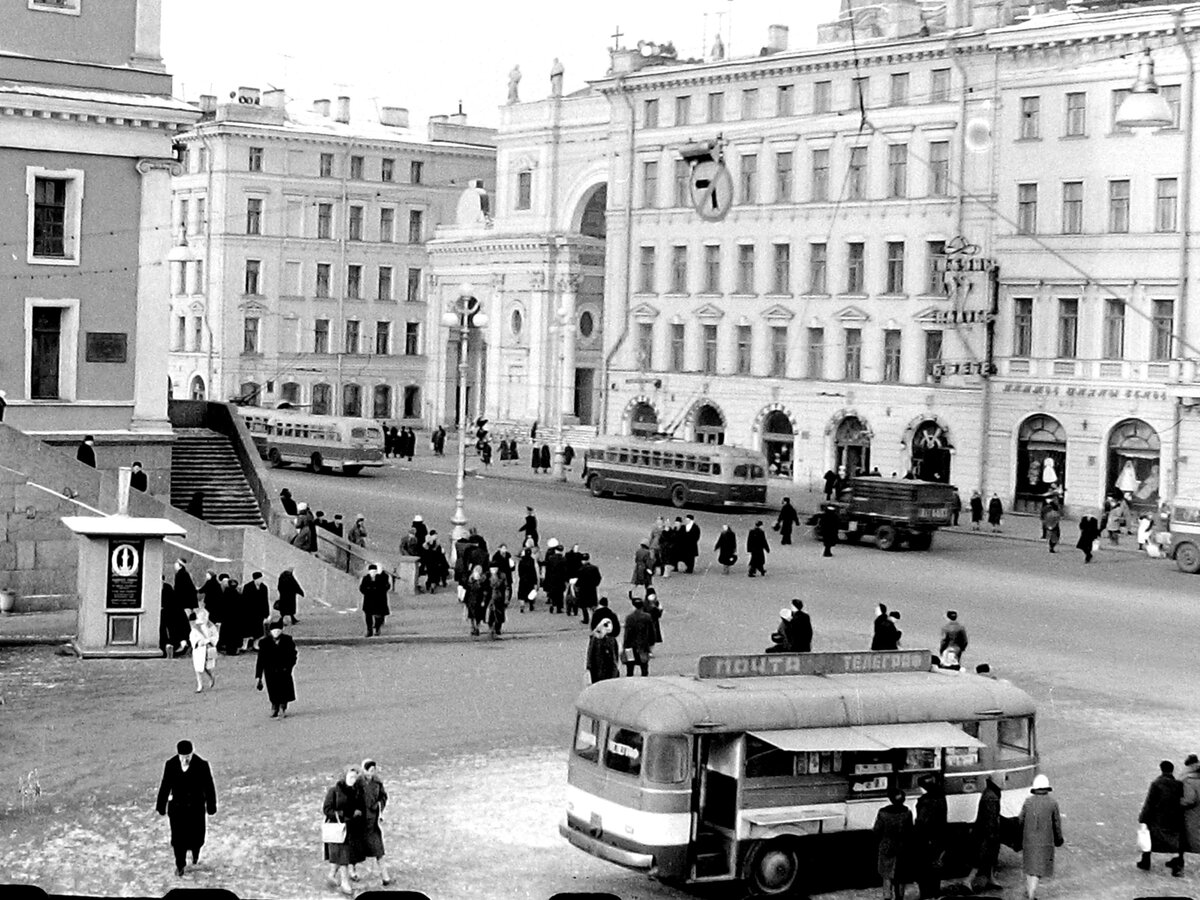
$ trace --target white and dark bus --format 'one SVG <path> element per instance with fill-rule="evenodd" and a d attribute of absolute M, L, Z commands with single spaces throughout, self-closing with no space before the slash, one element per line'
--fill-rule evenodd
<path fill-rule="evenodd" d="M 664 440 L 659 441 L 634 438 L 609 442 L 587 449 L 582 477 L 594 498 L 617 494 L 667 500 L 677 508 L 689 505 L 715 505 L 753 506 L 766 503 L 766 478 L 765 459 L 760 452 L 724 445 Z"/>
<path fill-rule="evenodd" d="M 357 474 L 365 467 L 380 467 L 384 465 L 384 436 L 382 426 L 372 419 L 304 414 L 288 409 L 269 410 L 256 407 L 240 406 L 238 410 L 248 428 L 261 457 L 279 468 L 293 463 L 309 466 L 315 473 L 335 469 L 347 474 Z"/>

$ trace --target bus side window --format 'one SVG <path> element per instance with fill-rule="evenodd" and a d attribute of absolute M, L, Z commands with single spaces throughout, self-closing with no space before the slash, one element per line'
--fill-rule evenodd
<path fill-rule="evenodd" d="M 610 770 L 635 776 L 640 775 L 643 752 L 643 737 L 640 733 L 627 729 L 614 729 L 610 734 L 605 744 L 604 763 L 605 767 Z"/>
<path fill-rule="evenodd" d="M 586 715 L 580 714 L 577 718 L 574 746 L 576 756 L 592 762 L 598 761 L 602 728 L 602 723 Z"/>
<path fill-rule="evenodd" d="M 722 474 L 722 468 L 720 463 L 713 463 L 711 467 L 713 475 L 717 475 L 718 476 Z"/>
<path fill-rule="evenodd" d="M 708 462 L 702 461 L 698 463 L 698 469 L 699 473 L 704 474 L 709 474 L 711 466 Z"/>
<path fill-rule="evenodd" d="M 745 773 L 747 778 L 753 778 L 777 776 L 791 776 L 795 774 L 795 755 L 747 735 L 746 744 L 746 752 Z"/>
<path fill-rule="evenodd" d="M 679 784 L 684 782 L 688 777 L 689 743 L 687 737 L 675 735 L 651 735 L 647 738 L 644 770 L 647 781 L 662 784 Z"/>
<path fill-rule="evenodd" d="M 751 466 L 751 478 L 756 479 L 761 479 L 765 477 L 765 472 L 763 467 L 755 464 Z"/>
<path fill-rule="evenodd" d="M 618 452 L 618 457 L 617 461 L 621 463 L 629 463 L 629 451 L 623 448 Z"/>
<path fill-rule="evenodd" d="M 696 470 L 696 458 L 692 456 L 685 457 L 685 470 L 691 472 Z"/>
<path fill-rule="evenodd" d="M 1019 718 L 999 719 L 998 727 L 997 755 L 999 759 L 1025 758 L 1033 755 L 1033 747 L 1031 721 L 1030 717 L 1017 717 Z"/>
<path fill-rule="evenodd" d="M 734 478 L 746 478 L 748 474 L 748 466 L 744 464 L 735 467 L 733 471 Z"/>

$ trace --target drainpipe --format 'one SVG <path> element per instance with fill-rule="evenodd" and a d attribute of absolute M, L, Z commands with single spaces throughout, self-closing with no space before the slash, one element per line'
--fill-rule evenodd
<path fill-rule="evenodd" d="M 213 185 L 214 155 L 207 135 L 201 133 L 200 139 L 205 149 L 205 155 L 207 164 L 204 220 L 201 224 L 204 230 L 205 243 L 204 262 L 204 284 L 197 286 L 205 298 L 203 318 L 203 322 L 208 335 L 206 396 L 212 397 L 214 360 L 213 333 L 210 317 L 210 293 L 207 288 L 211 274 Z M 186 390 L 188 394 L 190 400 L 190 390 Z"/>
<path fill-rule="evenodd" d="M 629 114 L 629 124 L 627 191 L 625 210 L 625 237 L 624 278 L 622 302 L 621 330 L 610 351 L 606 353 L 603 361 L 601 390 L 602 398 L 600 434 L 608 434 L 609 402 L 610 392 L 608 388 L 609 371 L 613 359 L 627 338 L 629 330 L 629 301 L 632 283 L 632 246 L 633 200 L 635 169 L 635 150 L 636 120 L 634 107 L 625 84 L 625 79 L 623 75 L 617 77 L 617 88 L 625 99 Z"/>
<path fill-rule="evenodd" d="M 1195 75 L 1195 63 L 1192 50 L 1184 34 L 1181 10 L 1174 13 L 1176 38 L 1185 56 L 1187 69 L 1181 100 L 1181 126 L 1184 134 L 1185 148 L 1181 176 L 1179 271 L 1178 297 L 1175 306 L 1175 343 L 1180 362 L 1180 370 L 1176 380 L 1182 381 L 1185 352 L 1189 344 L 1187 337 L 1187 317 L 1189 298 L 1191 175 L 1191 162 L 1193 158 L 1195 118 L 1192 113 Z M 1171 499 L 1178 497 L 1181 431 L 1183 414 L 1181 397 L 1175 397 L 1174 438 L 1172 442 L 1172 464 Z"/>
<path fill-rule="evenodd" d="M 339 230 L 339 256 L 338 271 L 332 275 L 338 288 L 338 304 L 337 308 L 341 342 L 333 348 L 336 352 L 336 384 L 331 399 L 331 414 L 338 415 L 341 408 L 343 387 L 343 360 L 347 328 L 344 314 L 346 294 L 348 289 L 347 252 L 348 231 L 350 218 L 348 199 L 348 182 L 352 156 L 355 145 L 355 138 L 351 137 L 346 150 L 346 159 L 340 180 L 341 193 Z M 363 337 L 360 330 L 359 341 Z M 360 292 L 362 284 L 360 279 Z"/>

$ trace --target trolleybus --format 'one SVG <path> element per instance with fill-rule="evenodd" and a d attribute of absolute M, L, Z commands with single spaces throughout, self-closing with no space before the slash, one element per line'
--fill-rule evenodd
<path fill-rule="evenodd" d="M 370 419 L 306 414 L 286 409 L 272 410 L 243 406 L 238 408 L 262 458 L 278 468 L 293 463 L 309 466 L 315 472 L 337 469 L 346 474 L 356 474 L 366 467 L 383 467 L 384 434 L 380 424 Z"/>
<path fill-rule="evenodd" d="M 675 508 L 689 505 L 752 505 L 766 503 L 766 480 L 765 459 L 760 452 L 724 445 L 665 440 L 658 441 L 632 438 L 604 443 L 587 450 L 582 477 L 594 497 L 621 494 L 670 501 Z"/>

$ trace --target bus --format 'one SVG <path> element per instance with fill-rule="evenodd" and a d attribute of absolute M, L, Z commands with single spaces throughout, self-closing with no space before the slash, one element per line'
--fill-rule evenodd
<path fill-rule="evenodd" d="M 569 755 L 566 815 L 558 830 L 574 846 L 597 857 L 678 885 L 741 881 L 750 892 L 768 897 L 796 893 L 849 848 L 869 843 L 873 823 L 890 790 L 900 789 L 914 807 L 923 776 L 940 780 L 947 798 L 949 862 L 965 857 L 981 791 L 989 777 L 1000 789 L 1003 815 L 1016 816 L 1038 771 L 1034 701 L 1011 683 L 984 676 L 933 668 L 929 650 L 702 656 L 697 677 L 614 678 L 591 685 L 578 696 L 573 743 Z"/>
<path fill-rule="evenodd" d="M 766 503 L 766 473 L 764 456 L 759 452 L 723 445 L 665 440 L 659 441 L 634 438 L 603 443 L 586 451 L 582 476 L 593 497 L 621 494 L 669 501 L 679 509 L 689 504 L 749 506 Z"/>
<path fill-rule="evenodd" d="M 306 414 L 286 409 L 269 410 L 256 407 L 240 406 L 238 410 L 246 425 L 262 458 L 278 468 L 293 463 L 307 465 L 316 473 L 336 469 L 347 474 L 357 474 L 365 467 L 383 467 L 384 432 L 380 424 L 370 419 Z"/>

